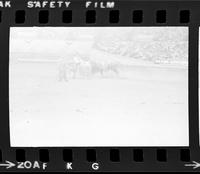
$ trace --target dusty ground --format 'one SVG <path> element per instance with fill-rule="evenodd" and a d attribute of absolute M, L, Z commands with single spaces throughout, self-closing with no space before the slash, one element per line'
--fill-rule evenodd
<path fill-rule="evenodd" d="M 71 79 L 67 82 L 58 82 L 58 67 L 56 63 L 20 63 L 19 62 L 10 65 L 10 109 L 11 145 L 16 146 L 161 146 L 179 146 L 188 145 L 188 107 L 187 68 L 165 67 L 159 65 L 151 66 L 133 65 L 126 70 L 122 68 L 118 76 L 110 74 L 106 77 L 102 77 L 97 75 L 89 78 L 79 78 Z"/>

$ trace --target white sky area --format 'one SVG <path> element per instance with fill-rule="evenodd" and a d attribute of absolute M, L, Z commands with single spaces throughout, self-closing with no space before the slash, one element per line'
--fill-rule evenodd
<path fill-rule="evenodd" d="M 67 146 L 71 147 L 86 146 L 171 146 L 189 146 L 188 105 L 188 27 L 183 27 L 10 27 L 10 50 L 9 83 L 10 121 L 10 135 L 12 147 L 42 147 Z"/>

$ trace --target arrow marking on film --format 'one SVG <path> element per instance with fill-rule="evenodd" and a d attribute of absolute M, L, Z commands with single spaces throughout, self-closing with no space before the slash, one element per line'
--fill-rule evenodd
<path fill-rule="evenodd" d="M 186 167 L 193 167 L 193 169 L 199 168 L 200 167 L 200 163 L 196 162 L 197 161 L 192 161 L 192 164 L 185 164 Z"/>
<path fill-rule="evenodd" d="M 13 168 L 11 167 L 17 166 L 15 164 L 9 161 L 7 161 L 3 164 L 0 164 L 0 167 L 6 167 L 6 169 Z"/>

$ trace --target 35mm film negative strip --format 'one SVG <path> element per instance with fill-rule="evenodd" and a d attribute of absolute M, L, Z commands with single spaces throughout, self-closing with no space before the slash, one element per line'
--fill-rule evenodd
<path fill-rule="evenodd" d="M 45 172 L 119 172 L 156 171 L 200 171 L 199 116 L 198 78 L 200 1 L 178 0 L 167 1 L 163 0 L 69 0 L 0 0 L 0 172 L 32 172 L 36 171 Z"/>

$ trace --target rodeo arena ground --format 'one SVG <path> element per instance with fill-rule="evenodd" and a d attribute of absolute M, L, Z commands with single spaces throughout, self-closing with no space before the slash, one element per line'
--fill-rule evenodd
<path fill-rule="evenodd" d="M 83 38 L 78 40 L 70 40 L 54 41 L 44 40 L 25 40 L 15 39 L 11 45 L 14 49 L 10 52 L 10 81 L 10 102 L 11 144 L 18 146 L 110 146 L 114 145 L 119 146 L 135 145 L 133 146 L 179 145 L 188 144 L 188 139 L 184 137 L 188 134 L 188 65 L 187 54 L 183 55 L 183 48 L 187 46 L 187 42 L 183 39 L 178 43 L 168 40 L 164 43 L 158 40 L 146 45 L 142 42 L 138 42 L 136 46 L 129 47 L 132 40 L 127 45 L 125 40 L 120 42 L 114 40 L 94 42 L 89 39 Z M 147 33 L 146 37 L 143 32 L 144 41 L 153 39 Z M 25 51 L 17 49 L 17 45 L 24 45 Z M 79 127 L 79 131 L 74 131 L 74 126 Z M 155 51 L 162 47 L 163 50 L 159 52 Z M 128 132 L 134 132 L 131 134 L 125 134 Z M 55 50 L 51 49 L 54 45 Z M 20 138 L 26 136 L 26 139 Z"/>

